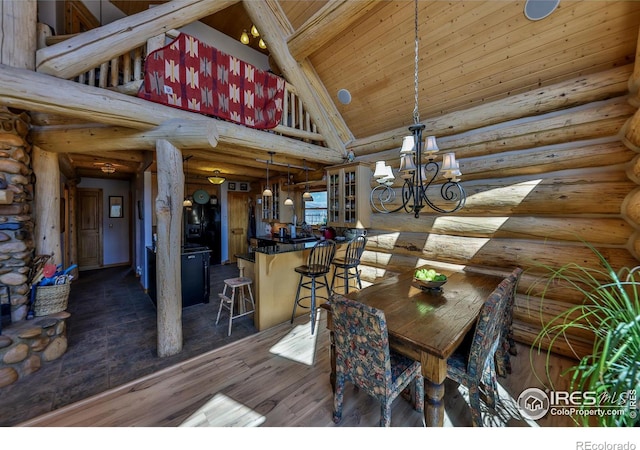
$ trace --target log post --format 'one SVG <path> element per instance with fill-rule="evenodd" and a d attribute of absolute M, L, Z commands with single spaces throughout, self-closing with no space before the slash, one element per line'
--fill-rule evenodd
<path fill-rule="evenodd" d="M 156 149 L 158 170 L 157 171 L 158 195 L 156 199 L 157 231 L 158 236 L 156 260 L 157 264 L 157 350 L 160 357 L 170 356 L 179 353 L 182 349 L 182 331 L 181 316 L 182 312 L 181 281 L 181 254 L 182 200 L 184 196 L 184 178 L 181 152 L 166 140 L 158 140 Z"/>
<path fill-rule="evenodd" d="M 76 263 L 78 260 L 78 251 L 77 226 L 77 188 L 78 180 L 68 180 L 69 192 L 68 203 L 69 225 L 69 244 L 70 263 Z M 77 279 L 79 276 L 79 271 L 77 267 L 70 273 Z"/>
<path fill-rule="evenodd" d="M 61 231 L 60 216 L 60 173 L 57 154 L 44 151 L 34 145 L 33 152 L 33 169 L 37 180 L 35 184 L 34 207 L 35 227 L 34 231 L 35 239 L 36 253 L 54 255 L 50 262 L 56 264 L 62 264 L 62 256 L 60 236 Z"/>

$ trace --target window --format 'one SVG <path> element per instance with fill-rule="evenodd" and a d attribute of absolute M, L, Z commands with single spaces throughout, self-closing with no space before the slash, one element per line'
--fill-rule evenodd
<path fill-rule="evenodd" d="M 321 192 L 312 192 L 313 201 L 311 200 L 304 202 L 304 219 L 307 225 L 325 225 L 327 220 L 327 194 L 326 190 Z"/>

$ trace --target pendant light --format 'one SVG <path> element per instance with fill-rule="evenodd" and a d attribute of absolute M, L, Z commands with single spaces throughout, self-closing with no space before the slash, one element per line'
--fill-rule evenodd
<path fill-rule="evenodd" d="M 186 161 L 185 176 L 185 196 L 183 202 L 183 207 L 192 207 L 192 202 L 188 196 L 188 162 L 189 160 L 192 156 L 191 155 L 183 159 Z"/>
<path fill-rule="evenodd" d="M 274 196 L 270 188 L 269 179 L 269 166 L 270 162 L 268 159 L 266 163 L 267 164 L 266 179 L 266 186 L 263 192 L 262 191 L 262 196 L 266 197 L 270 197 Z M 271 163 L 273 156 L 274 152 L 270 152 L 269 151 Z"/>
<path fill-rule="evenodd" d="M 220 171 L 218 170 L 214 170 L 213 175 L 206 178 L 210 183 L 218 185 L 223 184 L 226 180 L 226 178 L 220 175 Z"/>
<path fill-rule="evenodd" d="M 290 175 L 290 166 L 288 163 L 287 168 L 288 166 L 287 175 L 287 197 L 284 202 L 284 205 L 289 206 L 293 206 L 294 204 L 292 199 L 290 196 L 290 186 L 291 182 Z"/>
<path fill-rule="evenodd" d="M 303 201 L 313 201 L 313 199 L 312 195 L 309 190 L 308 169 L 306 165 L 306 159 L 304 162 L 305 166 L 304 167 L 306 178 L 305 191 L 303 195 Z"/>
<path fill-rule="evenodd" d="M 385 161 L 377 161 L 374 177 L 378 184 L 370 192 L 370 204 L 374 210 L 381 213 L 393 213 L 404 210 L 418 218 L 422 209 L 428 207 L 436 213 L 442 214 L 456 212 L 464 206 L 466 201 L 466 194 L 459 182 L 461 173 L 459 163 L 455 159 L 454 153 L 444 153 L 442 163 L 437 162 L 434 155 L 439 151 L 435 136 L 428 136 L 424 142 L 422 135 L 426 127 L 419 119 L 418 99 L 419 95 L 418 80 L 419 45 L 418 22 L 418 0 L 414 1 L 415 12 L 414 29 L 414 97 L 413 124 L 408 128 L 412 135 L 404 136 L 400 153 L 400 163 L 399 174 L 403 181 L 401 189 L 401 204 L 395 208 L 396 192 L 393 188 L 394 176 L 390 166 L 386 165 Z M 436 191 L 440 193 L 435 199 L 428 192 L 429 187 L 435 185 L 438 173 L 447 179 Z M 423 154 L 427 156 L 427 161 L 423 163 Z"/>

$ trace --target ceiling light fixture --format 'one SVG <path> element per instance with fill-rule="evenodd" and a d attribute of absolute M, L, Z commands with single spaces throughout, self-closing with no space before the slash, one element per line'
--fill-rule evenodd
<path fill-rule="evenodd" d="M 271 188 L 270 190 L 269 177 L 269 166 L 270 162 L 268 159 L 266 162 L 267 166 L 266 177 L 266 184 L 265 188 L 262 193 L 262 196 L 267 197 L 272 197 L 273 195 Z M 274 152 L 270 152 L 269 151 L 271 163 L 272 161 Z"/>
<path fill-rule="evenodd" d="M 105 163 L 105 164 L 101 166 L 101 171 L 104 173 L 111 174 L 116 172 L 116 169 L 114 165 L 110 163 Z"/>
<path fill-rule="evenodd" d="M 252 25 L 249 32 L 245 28 L 240 37 L 240 42 L 245 45 L 249 45 L 252 39 L 259 39 L 258 43 L 258 47 L 262 49 L 266 49 L 267 47 L 266 43 L 260 36 L 259 32 L 255 25 Z"/>
<path fill-rule="evenodd" d="M 295 204 L 294 203 L 290 195 L 290 188 L 291 182 L 289 166 L 288 164 L 287 177 L 287 197 L 284 202 L 284 205 L 288 206 L 292 206 Z"/>
<path fill-rule="evenodd" d="M 223 184 L 226 180 L 226 178 L 221 176 L 220 175 L 220 171 L 218 170 L 214 170 L 213 172 L 213 176 L 211 176 L 207 177 L 207 180 L 211 183 L 217 185 Z"/>
<path fill-rule="evenodd" d="M 304 162 L 305 166 L 304 167 L 306 178 L 305 193 L 304 191 L 303 197 L 303 201 L 313 201 L 313 197 L 309 190 L 308 169 L 306 165 L 306 159 Z"/>
<path fill-rule="evenodd" d="M 246 30 L 243 30 L 243 31 L 240 38 L 240 42 L 246 45 L 248 45 L 250 41 L 249 36 Z"/>
<path fill-rule="evenodd" d="M 418 218 L 421 210 L 426 206 L 439 213 L 451 213 L 459 210 L 465 205 L 466 195 L 463 187 L 459 184 L 460 168 L 454 153 L 445 153 L 441 166 L 434 159 L 434 155 L 438 150 L 435 136 L 428 136 L 426 140 L 426 148 L 423 149 L 422 133 L 426 126 L 419 122 L 418 93 L 418 63 L 419 59 L 418 46 L 419 42 L 418 29 L 418 0 L 415 0 L 414 85 L 414 99 L 413 124 L 409 128 L 412 134 L 404 137 L 400 154 L 400 165 L 399 174 L 404 180 L 402 187 L 402 204 L 394 209 L 388 209 L 388 205 L 393 205 L 396 195 L 395 190 L 392 188 L 394 177 L 391 167 L 386 165 L 385 161 L 376 161 L 374 177 L 379 184 L 371 190 L 370 201 L 372 208 L 381 213 L 394 213 L 403 209 Z M 437 203 L 427 196 L 427 189 L 435 182 L 437 175 L 442 172 L 447 181 L 440 186 L 440 197 Z M 427 155 L 428 161 L 423 164 L 422 159 L 423 150 Z"/>
<path fill-rule="evenodd" d="M 185 181 L 185 194 L 183 202 L 183 207 L 192 207 L 192 203 L 191 199 L 187 196 L 188 190 L 188 184 L 187 180 L 188 176 L 188 162 L 192 155 L 189 156 L 184 158 L 183 161 L 186 161 L 185 176 L 184 175 Z"/>

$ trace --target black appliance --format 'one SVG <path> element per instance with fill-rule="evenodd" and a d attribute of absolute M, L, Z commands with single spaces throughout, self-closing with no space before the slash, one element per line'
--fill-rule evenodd
<path fill-rule="evenodd" d="M 182 308 L 201 303 L 209 303 L 210 289 L 210 250 L 205 247 L 194 247 L 192 248 L 184 248 L 181 255 L 181 280 Z M 157 304 L 157 299 L 156 254 L 151 248 L 147 248 L 148 260 L 148 294 L 154 304 Z"/>
<path fill-rule="evenodd" d="M 184 217 L 184 247 L 206 247 L 211 250 L 210 259 L 211 264 L 221 264 L 221 214 L 218 204 L 212 204 L 211 201 L 218 201 L 214 196 L 209 202 L 202 204 L 195 202 L 189 207 L 184 207 L 183 213 Z"/>

